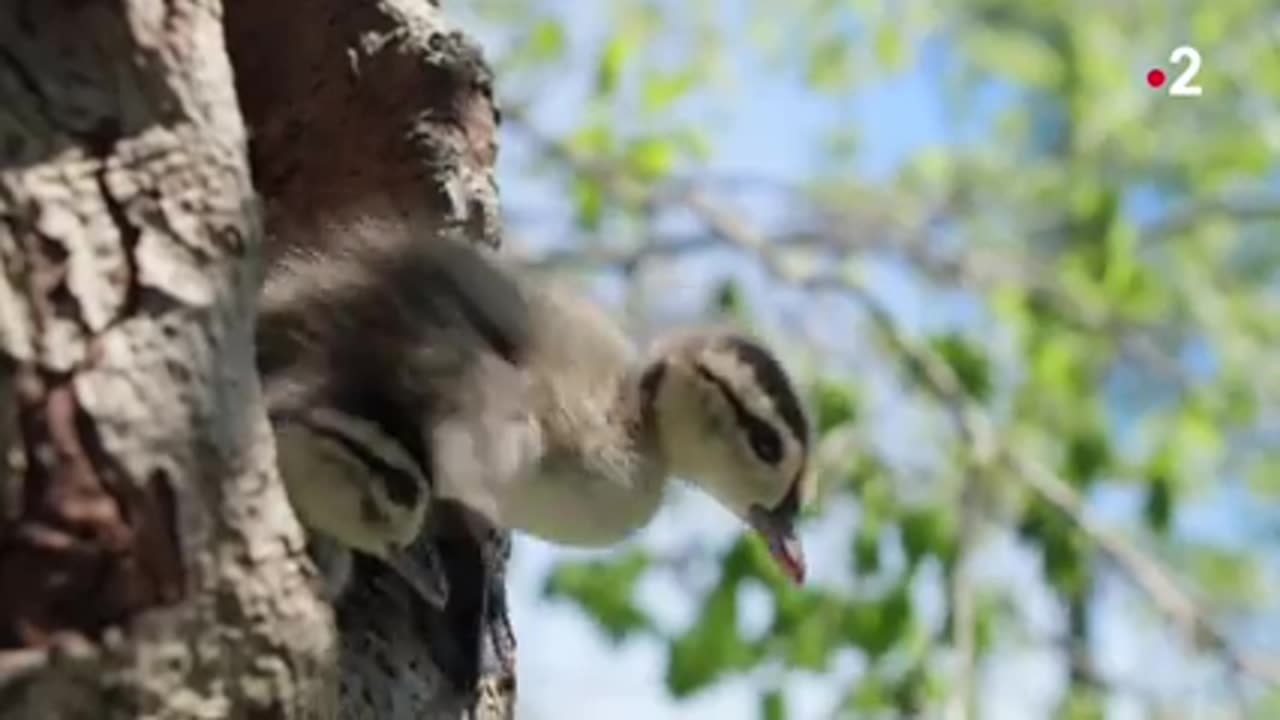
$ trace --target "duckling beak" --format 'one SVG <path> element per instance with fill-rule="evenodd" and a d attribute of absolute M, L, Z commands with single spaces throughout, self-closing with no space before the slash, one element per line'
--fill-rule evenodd
<path fill-rule="evenodd" d="M 798 585 L 803 583 L 806 575 L 806 567 L 802 545 L 795 530 L 794 513 L 769 510 L 759 505 L 752 505 L 749 511 L 748 520 L 753 529 L 764 538 L 774 559 L 793 582 Z"/>

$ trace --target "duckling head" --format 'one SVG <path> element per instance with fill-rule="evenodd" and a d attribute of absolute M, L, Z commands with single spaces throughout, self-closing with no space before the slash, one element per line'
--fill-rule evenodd
<path fill-rule="evenodd" d="M 763 537 L 776 561 L 794 582 L 803 582 L 806 569 L 804 555 L 795 527 L 799 515 L 812 495 L 814 483 L 809 461 L 811 443 L 809 422 L 791 379 L 778 360 L 761 343 L 737 333 L 715 331 L 672 338 L 660 344 L 642 381 L 652 429 L 670 473 L 696 484 Z"/>

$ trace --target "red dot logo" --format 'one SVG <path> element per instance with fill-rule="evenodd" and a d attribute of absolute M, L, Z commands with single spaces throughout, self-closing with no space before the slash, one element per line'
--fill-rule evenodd
<path fill-rule="evenodd" d="M 1152 69 L 1147 73 L 1146 78 L 1148 85 L 1153 88 L 1158 88 L 1162 86 L 1166 79 L 1165 73 L 1159 69 Z"/>

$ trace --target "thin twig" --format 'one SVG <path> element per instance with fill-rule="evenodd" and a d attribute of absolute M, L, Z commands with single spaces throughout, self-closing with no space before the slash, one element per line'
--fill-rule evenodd
<path fill-rule="evenodd" d="M 829 215 L 819 228 L 771 237 L 769 244 L 778 248 L 825 250 L 845 258 L 855 252 L 880 252 L 899 256 L 929 280 L 944 283 L 956 283 L 982 293 L 997 287 L 1010 287 L 1035 296 L 1056 309 L 1070 326 L 1082 331 L 1116 338 L 1120 349 L 1184 391 L 1192 384 L 1185 371 L 1136 325 L 1109 318 L 1099 309 L 1091 308 L 1070 297 L 1048 281 L 1052 274 L 1031 259 L 973 250 L 951 258 L 928 252 L 925 232 L 954 208 L 942 207 L 927 213 L 928 219 L 911 227 L 889 222 Z M 636 183 L 610 163 L 579 158 L 568 146 L 540 133 L 517 115 L 508 122 L 523 131 L 546 155 L 600 184 L 606 192 L 628 204 L 652 209 L 665 203 L 686 206 L 699 202 L 699 189 L 687 179 L 656 188 Z M 542 270 L 556 270 L 574 267 L 617 267 L 628 273 L 643 262 L 718 248 L 723 245 L 716 236 L 698 235 L 659 239 L 629 248 L 553 251 L 529 264 Z M 1060 228 L 1048 228 L 1044 234 L 1061 233 Z M 1255 207 L 1253 217 L 1265 217 Z M 1176 222 L 1160 228 L 1180 227 Z M 1280 215 L 1280 201 L 1275 210 Z"/>
<path fill-rule="evenodd" d="M 952 642 L 956 665 L 955 672 L 956 691 L 949 695 L 946 716 L 947 720 L 969 720 L 978 717 L 977 692 L 978 671 L 977 626 L 977 588 L 969 565 L 978 541 L 979 520 L 976 499 L 980 468 L 973 468 L 965 479 L 960 495 L 960 526 L 958 536 L 958 550 L 950 575 L 950 593 L 952 628 Z"/>

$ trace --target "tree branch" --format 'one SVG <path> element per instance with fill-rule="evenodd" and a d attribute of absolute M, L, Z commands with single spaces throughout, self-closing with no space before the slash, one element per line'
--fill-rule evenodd
<path fill-rule="evenodd" d="M 757 259 L 772 278 L 805 289 L 834 291 L 859 301 L 888 347 L 907 367 L 916 368 L 925 390 L 941 405 L 978 466 L 987 472 L 1006 471 L 1069 518 L 1103 554 L 1110 558 L 1193 645 L 1221 656 L 1230 666 L 1268 684 L 1280 686 L 1280 661 L 1234 648 L 1230 639 L 1210 621 L 1208 614 L 1174 579 L 1171 572 L 1119 533 L 1090 519 L 1079 494 L 1044 464 L 1026 452 L 1000 441 L 995 426 L 984 412 L 970 401 L 950 367 L 937 355 L 912 343 L 898 327 L 895 319 L 860 279 L 828 272 L 795 270 L 780 255 L 794 245 L 789 241 L 771 242 L 745 220 L 743 214 L 721 207 L 698 189 L 682 186 L 680 194 L 647 190 L 609 166 L 583 162 L 560 144 L 525 125 L 525 130 L 546 153 L 599 183 L 610 194 L 634 206 L 651 207 L 666 200 L 692 211 L 708 228 L 708 235 L 604 254 L 610 261 L 626 265 L 656 256 L 729 246 Z M 1188 382 L 1180 367 L 1173 366 L 1149 338 L 1132 335 L 1133 326 L 1112 321 L 1099 312 L 1085 308 L 1038 279 L 1047 276 L 1001 260 L 996 266 L 1009 269 L 992 277 L 979 271 L 973 257 L 942 261 L 926 252 L 923 242 L 892 243 L 888 249 L 901 252 L 928 275 L 982 290 L 997 282 L 1041 294 L 1082 330 L 1115 334 L 1122 344 L 1183 386 Z M 1280 201 L 1257 199 L 1248 203 L 1216 203 L 1211 209 L 1219 213 L 1243 213 L 1248 220 L 1269 220 L 1280 216 Z M 870 247 L 865 236 L 854 242 L 844 230 L 824 236 L 803 235 L 808 246 L 833 248 Z M 1186 209 L 1145 231 L 1162 234 L 1197 220 L 1199 209 Z M 552 257 L 553 263 L 568 263 L 567 255 Z"/>
<path fill-rule="evenodd" d="M 772 277 L 795 286 L 817 290 L 837 290 L 858 300 L 889 347 L 909 366 L 917 369 L 926 389 L 939 401 L 979 466 L 1006 469 L 1068 517 L 1106 555 L 1116 562 L 1161 612 L 1165 614 L 1194 645 L 1206 647 L 1224 658 L 1235 668 L 1280 687 L 1280 665 L 1274 659 L 1259 657 L 1234 649 L 1224 633 L 1212 625 L 1203 609 L 1181 588 L 1166 569 L 1119 534 L 1089 519 L 1082 500 L 1073 488 L 1036 459 L 1015 448 L 1000 443 L 995 428 L 987 416 L 970 402 L 951 368 L 938 356 L 913 344 L 899 328 L 890 311 L 858 280 L 825 272 L 799 272 L 789 268 L 769 241 L 742 219 L 742 214 L 726 210 L 696 191 L 684 198 L 683 204 L 698 215 L 714 235 L 727 244 L 757 258 Z"/>
<path fill-rule="evenodd" d="M 994 423 L 968 399 L 954 372 L 939 356 L 911 342 L 897 326 L 891 312 L 861 283 L 851 278 L 822 273 L 802 275 L 786 268 L 764 241 L 733 214 L 716 207 L 703 198 L 695 198 L 691 204 L 724 240 L 758 256 L 766 269 L 776 278 L 802 287 L 836 289 L 858 298 L 887 344 L 905 364 L 918 370 L 924 387 L 947 411 L 960 438 L 969 446 L 976 461 L 990 469 L 1003 468 L 1068 517 L 1104 555 L 1108 556 L 1193 645 L 1210 650 L 1225 659 L 1233 668 L 1280 688 L 1280 661 L 1235 649 L 1231 640 L 1211 622 L 1206 611 L 1176 582 L 1169 571 L 1114 530 L 1105 527 L 1090 518 L 1078 493 L 1044 464 L 1026 452 L 1000 441 Z"/>
<path fill-rule="evenodd" d="M 926 279 L 986 294 L 998 288 L 1012 288 L 1049 305 L 1075 330 L 1112 337 L 1124 356 L 1171 383 L 1180 392 L 1187 392 L 1195 383 L 1188 373 L 1152 335 L 1154 329 L 1129 320 L 1109 316 L 1101 307 L 1091 307 L 1066 293 L 1054 283 L 1052 270 L 1034 257 L 1019 256 L 1007 247 L 994 250 L 972 247 L 948 256 L 931 252 L 930 232 L 938 223 L 963 210 L 953 198 L 934 208 L 909 212 L 913 215 L 923 215 L 924 220 L 910 224 L 893 220 L 899 213 L 873 209 L 875 217 L 855 216 L 848 211 L 814 210 L 819 219 L 811 228 L 771 234 L 768 246 L 781 250 L 831 251 L 839 261 L 857 253 L 880 253 L 901 258 Z M 685 207 L 702 192 L 703 184 L 685 177 L 653 187 L 632 180 L 611 163 L 585 160 L 562 142 L 539 131 L 518 111 L 508 113 L 509 124 L 519 129 L 544 155 L 599 183 L 611 195 L 632 206 L 652 208 L 666 204 Z M 630 248 L 554 251 L 530 263 L 536 267 L 553 270 L 585 266 L 615 266 L 627 271 L 646 261 L 725 247 L 714 234 L 654 237 L 652 241 Z M 1240 198 L 1226 197 L 1175 208 L 1159 221 L 1140 229 L 1144 242 L 1153 242 L 1212 217 L 1228 216 L 1243 222 L 1263 222 L 1280 218 L 1280 198 L 1266 195 Z M 1033 246 L 1038 238 L 1059 236 L 1065 228 L 1049 226 L 1030 232 L 1026 243 Z M 788 193 L 800 199 L 802 194 L 786 187 Z"/>
<path fill-rule="evenodd" d="M 975 584 L 969 564 L 972 560 L 980 531 L 980 508 L 976 505 L 981 468 L 969 468 L 960 493 L 959 508 L 961 515 L 957 541 L 958 551 L 951 567 L 949 588 L 952 631 L 952 647 L 955 657 L 955 681 L 956 691 L 949 696 L 945 717 L 949 720 L 970 720 L 978 717 L 979 708 L 977 696 L 978 673 L 977 622 L 978 589 Z"/>

